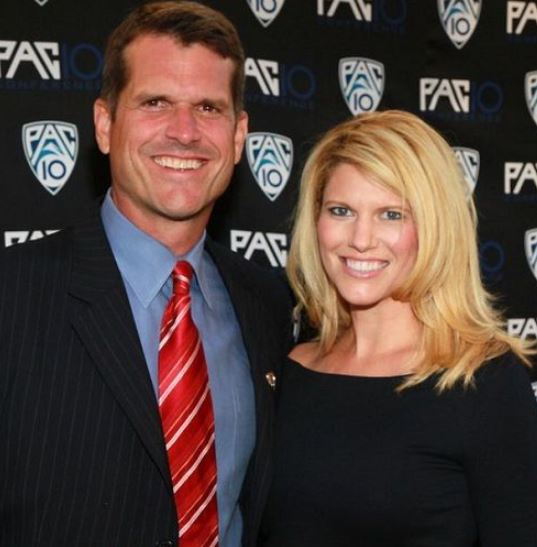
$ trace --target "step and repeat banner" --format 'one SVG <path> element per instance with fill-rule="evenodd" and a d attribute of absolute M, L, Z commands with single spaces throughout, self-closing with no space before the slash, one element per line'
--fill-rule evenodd
<path fill-rule="evenodd" d="M 507 313 L 509 331 L 523 337 L 537 336 L 537 1 L 491 0 L 209 0 L 204 3 L 221 10 L 238 26 L 247 54 L 246 106 L 251 118 L 245 153 L 229 190 L 218 205 L 211 226 L 211 235 L 247 258 L 278 268 L 286 264 L 290 227 L 301 167 L 313 142 L 328 128 L 353 114 L 377 109 L 398 108 L 415 112 L 441 131 L 453 147 L 479 211 L 481 264 L 484 279 Z M 43 237 L 77 220 L 86 205 L 104 192 L 109 183 L 107 160 L 99 154 L 93 137 L 92 104 L 100 87 L 104 43 L 109 32 L 137 2 L 129 0 L 2 0 L 0 11 L 0 233 L 4 247 Z"/>

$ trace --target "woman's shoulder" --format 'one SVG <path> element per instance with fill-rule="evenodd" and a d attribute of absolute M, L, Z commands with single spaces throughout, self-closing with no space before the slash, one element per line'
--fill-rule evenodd
<path fill-rule="evenodd" d="M 530 384 L 530 368 L 521 361 L 516 355 L 511 352 L 507 352 L 484 363 L 477 371 L 475 377 L 477 384 L 495 385 L 496 384 L 505 386 L 506 383 L 517 383 L 521 382 L 525 384 Z"/>
<path fill-rule="evenodd" d="M 289 354 L 289 358 L 301 364 L 302 365 L 307 366 L 314 362 L 318 356 L 319 352 L 319 342 L 311 342 L 301 343 L 297 345 L 293 348 Z"/>
<path fill-rule="evenodd" d="M 484 363 L 476 372 L 474 382 L 476 396 L 481 405 L 486 401 L 495 408 L 499 408 L 503 405 L 517 405 L 525 404 L 529 407 L 537 407 L 532 387 L 532 381 L 529 368 L 513 353 L 508 352 Z"/>
<path fill-rule="evenodd" d="M 474 385 L 465 391 L 458 399 L 457 409 L 460 416 L 461 427 L 467 432 L 465 437 L 468 448 L 477 450 L 480 455 L 485 448 L 489 455 L 507 452 L 514 454 L 513 450 L 521 450 L 520 454 L 526 454 L 530 447 L 527 443 L 531 440 L 531 450 L 537 456 L 537 403 L 532 387 L 530 369 L 518 357 L 511 353 L 507 353 L 484 363 L 475 374 Z M 517 460 L 516 455 L 513 461 Z"/>

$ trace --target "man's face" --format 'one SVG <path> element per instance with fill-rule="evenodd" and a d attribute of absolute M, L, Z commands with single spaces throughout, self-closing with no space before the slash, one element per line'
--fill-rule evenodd
<path fill-rule="evenodd" d="M 235 114 L 231 90 L 231 79 L 234 66 L 230 59 L 225 59 L 199 43 L 184 47 L 166 35 L 142 35 L 129 44 L 124 53 L 129 81 L 118 97 L 117 108 L 114 120 L 106 102 L 97 100 L 94 109 L 97 142 L 101 151 L 110 154 L 113 199 L 121 212 L 141 229 L 161 240 L 160 235 L 182 221 L 181 226 L 197 233 L 204 229 L 216 200 L 227 187 L 235 164 L 239 161 L 247 131 L 247 117 L 245 113 Z"/>

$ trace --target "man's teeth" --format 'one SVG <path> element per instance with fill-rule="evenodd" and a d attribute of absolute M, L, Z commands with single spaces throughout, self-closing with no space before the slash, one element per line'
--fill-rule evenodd
<path fill-rule="evenodd" d="M 386 267 L 388 263 L 385 261 L 363 261 L 347 259 L 346 263 L 349 268 L 356 271 L 365 273 L 380 270 Z"/>
<path fill-rule="evenodd" d="M 159 165 L 165 167 L 179 170 L 196 169 L 202 166 L 202 161 L 195 159 L 185 159 L 170 157 L 157 157 L 153 160 Z"/>

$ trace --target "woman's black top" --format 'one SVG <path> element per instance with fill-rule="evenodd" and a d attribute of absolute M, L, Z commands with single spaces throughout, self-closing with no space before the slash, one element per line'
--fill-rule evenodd
<path fill-rule="evenodd" d="M 267 547 L 537 547 L 537 404 L 526 368 L 509 355 L 486 364 L 476 373 L 475 388 L 458 386 L 439 395 L 435 389 L 435 377 L 415 387 L 396 393 L 401 377 L 360 377 L 314 372 L 289 359 L 280 378 L 273 482 L 263 522 L 259 545 Z"/>

